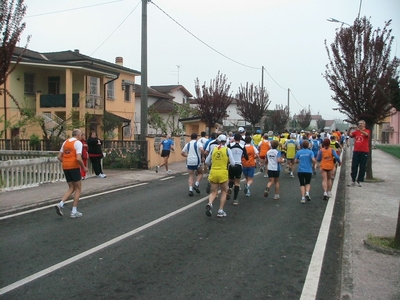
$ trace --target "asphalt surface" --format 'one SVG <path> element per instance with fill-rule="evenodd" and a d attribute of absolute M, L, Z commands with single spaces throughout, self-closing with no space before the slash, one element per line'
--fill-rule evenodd
<path fill-rule="evenodd" d="M 337 204 L 335 209 L 340 211 L 338 215 L 343 214 L 344 218 L 333 219 L 331 225 L 331 232 L 336 228 L 343 227 L 345 235 L 339 238 L 343 241 L 340 250 L 328 251 L 325 260 L 336 260 L 342 271 L 338 279 L 342 282 L 340 294 L 342 299 L 387 299 L 391 300 L 400 299 L 400 260 L 398 256 L 381 253 L 375 250 L 367 249 L 364 244 L 364 239 L 370 234 L 381 236 L 394 236 L 399 206 L 400 185 L 398 183 L 398 177 L 400 164 L 398 160 L 379 150 L 373 150 L 374 177 L 383 180 L 378 182 L 366 182 L 363 187 L 348 187 L 343 183 L 338 185 L 339 189 L 338 194 L 342 193 L 345 200 L 343 204 Z M 23 213 L 31 209 L 44 207 L 58 202 L 66 189 L 66 182 L 47 184 L 42 186 L 0 193 L 0 225 L 3 226 L 8 217 L 16 213 Z M 112 188 L 151 182 L 168 176 L 163 169 L 157 174 L 152 170 L 134 170 L 130 171 L 106 170 L 107 179 L 89 178 L 83 182 L 82 199 L 94 193 L 107 192 Z M 184 163 L 177 163 L 170 166 L 175 175 L 186 171 Z M 344 167 L 345 181 L 349 181 L 350 163 L 350 153 L 346 155 L 347 163 Z M 327 249 L 336 249 L 335 240 L 328 240 Z M 337 235 L 341 236 L 341 231 L 337 230 Z M 330 276 L 328 271 L 324 276 Z M 329 289 L 328 285 L 324 288 Z"/>

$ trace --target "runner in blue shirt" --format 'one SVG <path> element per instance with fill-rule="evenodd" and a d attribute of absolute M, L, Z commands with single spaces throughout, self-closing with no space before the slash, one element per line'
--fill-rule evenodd
<path fill-rule="evenodd" d="M 159 153 L 163 159 L 163 163 L 157 166 L 156 167 L 156 173 L 158 173 L 161 166 L 165 166 L 167 173 L 170 174 L 171 172 L 172 171 L 168 169 L 168 161 L 170 154 L 171 150 L 174 151 L 174 142 L 171 138 L 171 136 L 172 135 L 168 134 L 165 139 L 161 142 L 160 147 Z"/>
<path fill-rule="evenodd" d="M 298 171 L 298 179 L 299 177 L 301 196 L 302 196 L 301 203 L 305 204 L 306 200 L 311 202 L 310 191 L 311 185 L 310 185 L 312 174 L 316 164 L 316 160 L 313 153 L 309 148 L 309 140 L 303 140 L 302 144 L 302 148 L 296 153 L 295 158 L 295 164 L 299 164 Z"/>

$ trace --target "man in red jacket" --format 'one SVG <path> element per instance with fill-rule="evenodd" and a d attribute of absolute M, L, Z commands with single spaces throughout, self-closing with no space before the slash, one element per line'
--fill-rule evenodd
<path fill-rule="evenodd" d="M 369 144 L 370 134 L 370 130 L 366 129 L 365 126 L 366 124 L 364 120 L 360 120 L 357 127 L 353 127 L 348 131 L 350 131 L 349 136 L 354 139 L 354 148 L 352 160 L 351 173 L 352 181 L 348 186 L 355 186 L 355 182 L 357 181 L 358 186 L 362 188 L 362 182 L 364 181 L 366 164 L 367 164 L 370 148 Z"/>

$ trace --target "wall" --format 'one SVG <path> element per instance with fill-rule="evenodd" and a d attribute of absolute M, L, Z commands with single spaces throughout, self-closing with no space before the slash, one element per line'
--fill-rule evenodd
<path fill-rule="evenodd" d="M 149 169 L 155 168 L 155 167 L 163 162 L 163 160 L 157 151 L 159 150 L 159 144 L 161 140 L 165 139 L 165 137 L 147 137 L 148 145 L 148 161 L 149 161 L 148 165 Z M 170 156 L 168 160 L 169 165 L 171 163 L 184 161 L 187 159 L 180 154 L 185 144 L 190 141 L 190 136 L 179 136 L 175 136 L 171 138 L 174 139 L 175 151 L 171 151 Z"/>

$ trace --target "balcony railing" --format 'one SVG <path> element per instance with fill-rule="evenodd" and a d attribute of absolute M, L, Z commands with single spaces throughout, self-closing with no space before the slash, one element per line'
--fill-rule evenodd
<path fill-rule="evenodd" d="M 102 96 L 94 95 L 88 95 L 84 96 L 84 100 L 80 98 L 80 94 L 75 92 L 72 96 L 72 102 L 73 100 L 72 107 L 76 108 L 80 107 L 80 99 L 85 104 L 85 108 L 89 108 L 102 109 L 104 102 Z M 66 108 L 66 94 L 48 95 L 44 95 L 40 94 L 40 108 L 53 108 L 57 107 Z"/>

